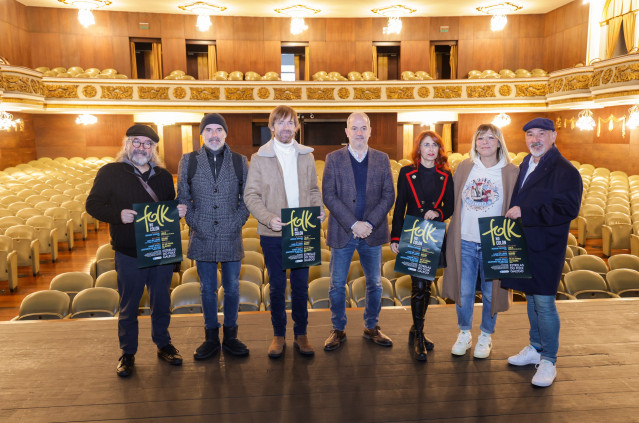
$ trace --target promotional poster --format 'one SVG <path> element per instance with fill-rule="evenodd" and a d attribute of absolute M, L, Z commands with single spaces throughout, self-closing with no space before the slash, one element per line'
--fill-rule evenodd
<path fill-rule="evenodd" d="M 528 254 L 523 229 L 520 222 L 499 216 L 478 219 L 480 232 L 484 275 L 485 279 L 518 278 L 530 278 L 531 274 L 528 262 Z"/>
<path fill-rule="evenodd" d="M 160 202 L 133 204 L 133 209 L 137 214 L 134 219 L 134 228 L 135 232 L 138 263 L 138 268 L 181 262 L 183 258 L 180 231 L 178 204 L 177 200 Z"/>
<path fill-rule="evenodd" d="M 282 268 L 288 269 L 321 265 L 321 223 L 319 219 L 320 207 L 301 207 L 299 208 L 288 208 L 282 209 L 281 216 L 281 221 L 287 225 L 282 227 Z"/>
<path fill-rule="evenodd" d="M 399 246 L 399 253 L 397 256 L 394 269 L 397 272 L 429 280 L 435 279 L 446 228 L 446 224 L 443 222 L 422 219 L 406 214 L 398 248 Z"/>

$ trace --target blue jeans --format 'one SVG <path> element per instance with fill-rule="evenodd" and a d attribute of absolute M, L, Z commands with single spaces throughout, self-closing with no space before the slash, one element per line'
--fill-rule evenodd
<path fill-rule="evenodd" d="M 350 266 L 354 252 L 358 251 L 361 265 L 366 279 L 366 291 L 364 315 L 364 321 L 366 329 L 372 329 L 377 326 L 381 305 L 382 288 L 381 279 L 382 251 L 381 246 L 369 247 L 364 239 L 352 238 L 344 248 L 339 249 L 335 248 L 331 249 L 330 270 L 331 276 L 329 290 L 330 308 L 332 313 L 331 318 L 334 329 L 344 331 L 347 321 L 345 310 L 346 292 L 346 285 Z"/>
<path fill-rule="evenodd" d="M 481 280 L 482 302 L 483 302 L 482 313 L 482 318 L 480 329 L 484 332 L 490 334 L 494 333 L 496 322 L 497 314 L 491 316 L 491 305 L 493 282 L 485 280 L 484 275 L 482 257 L 481 244 L 468 241 L 461 239 L 461 283 L 460 300 L 461 304 L 456 304 L 459 330 L 468 330 L 472 329 L 473 314 L 478 270 Z"/>
<path fill-rule="evenodd" d="M 138 347 L 138 324 L 139 304 L 146 285 L 148 290 L 151 310 L 152 339 L 158 348 L 162 348 L 172 342 L 168 329 L 171 317 L 170 308 L 170 288 L 173 269 L 172 264 L 142 268 L 138 268 L 137 258 L 115 251 L 115 269 L 117 273 L 118 291 L 120 295 L 120 310 L 118 316 L 118 332 L 120 347 L 124 354 L 136 354 Z"/>
<path fill-rule="evenodd" d="M 549 361 L 554 364 L 556 362 L 559 342 L 560 320 L 556 307 L 555 296 L 526 294 L 527 308 L 530 325 L 530 344 L 540 352 L 541 358 Z"/>
<path fill-rule="evenodd" d="M 262 248 L 266 266 L 269 276 L 270 289 L 271 317 L 274 332 L 274 336 L 285 336 L 287 323 L 285 297 L 287 281 L 286 270 L 282 268 L 282 237 L 276 237 L 260 236 L 260 244 Z M 294 336 L 306 335 L 308 320 L 308 285 L 309 267 L 290 269 L 291 296 L 292 306 L 291 314 L 294 324 Z"/>
<path fill-rule="evenodd" d="M 200 282 L 203 314 L 204 314 L 205 329 L 212 329 L 221 327 L 218 321 L 218 311 L 217 290 L 218 286 L 217 275 L 217 262 L 197 261 L 196 264 Z M 224 289 L 224 326 L 231 328 L 237 326 L 237 322 L 239 305 L 239 277 L 241 266 L 241 261 L 221 262 L 222 274 L 222 286 Z"/>

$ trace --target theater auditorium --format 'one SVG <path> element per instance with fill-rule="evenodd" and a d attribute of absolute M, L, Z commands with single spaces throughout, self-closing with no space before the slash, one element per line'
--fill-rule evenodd
<path fill-rule="evenodd" d="M 254 1 L 0 0 L 0 328 L 2 364 L 0 422 L 209 422 L 399 422 L 428 421 L 473 422 L 639 422 L 639 196 L 639 3 L 635 0 L 461 0 L 457 1 L 375 0 Z M 177 185 L 180 158 L 202 147 L 200 123 L 205 115 L 216 112 L 225 118 L 227 146 L 248 159 L 270 140 L 269 113 L 281 104 L 295 109 L 299 123 L 296 142 L 313 150 L 318 185 L 321 191 L 327 155 L 348 145 L 347 119 L 352 112 L 366 113 L 370 122 L 369 147 L 387 154 L 395 188 L 402 168 L 411 164 L 417 135 L 429 130 L 440 136 L 452 175 L 469 156 L 476 129 L 486 123 L 501 129 L 512 165 L 527 165 L 529 151 L 523 126 L 535 118 L 547 118 L 556 131 L 556 147 L 578 172 L 584 188 L 578 213 L 571 222 L 555 304 L 561 319 L 556 380 L 544 389 L 531 384 L 536 366 L 512 366 L 508 359 L 530 341 L 526 292 L 513 291 L 510 309 L 499 314 L 489 357 L 450 354 L 459 332 L 455 302 L 443 294 L 443 268 L 433 280 L 424 332 L 435 345 L 424 362 L 415 360 L 411 341 L 411 277 L 395 271 L 396 256 L 388 243 L 382 245 L 380 326 L 393 341 L 393 348 L 381 348 L 362 336 L 366 291 L 364 271 L 357 252 L 349 265 L 346 290 L 347 341 L 336 351 L 324 351 L 324 341 L 333 328 L 329 306 L 332 249 L 327 243 L 328 219 L 321 224 L 321 264 L 310 267 L 308 281 L 308 337 L 315 355 L 300 355 L 294 347 L 290 284 L 285 296 L 289 326 L 284 353 L 275 360 L 266 354 L 273 337 L 269 276 L 255 216 L 250 216 L 240 231 L 244 250 L 240 273 L 238 336 L 251 351 L 241 358 L 223 349 L 208 360 L 194 360 L 193 353 L 203 341 L 203 308 L 196 262 L 186 256 L 191 231 L 183 218 L 180 223 L 183 260 L 175 266 L 170 287 L 170 338 L 184 359 L 180 367 L 160 361 L 151 337 L 151 298 L 145 289 L 138 309 L 139 343 L 133 374 L 118 378 L 120 294 L 109 225 L 86 212 L 86 201 L 100 168 L 117 160 L 127 130 L 137 124 L 148 125 L 158 137 L 157 154 Z M 482 292 L 477 284 L 473 335 L 477 341 L 481 319 Z M 218 287 L 219 317 L 222 322 L 224 288 Z"/>

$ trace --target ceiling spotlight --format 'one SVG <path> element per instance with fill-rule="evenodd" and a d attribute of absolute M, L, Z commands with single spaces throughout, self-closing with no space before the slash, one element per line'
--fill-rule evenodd
<path fill-rule="evenodd" d="M 511 123 L 511 119 L 508 114 L 501 112 L 503 113 L 500 113 L 493 119 L 492 124 L 500 128 L 501 128 L 510 124 Z"/>
<path fill-rule="evenodd" d="M 507 23 L 507 15 L 517 11 L 524 7 L 508 2 L 503 2 L 485 6 L 475 8 L 480 12 L 492 16 L 491 21 L 491 31 L 498 31 L 503 30 Z"/>
<path fill-rule="evenodd" d="M 105 6 L 111 5 L 111 1 L 107 0 L 57 0 L 64 4 L 70 5 L 79 9 L 78 14 L 78 19 L 81 25 L 87 28 L 90 26 L 95 24 L 95 19 L 92 10 Z"/>
<path fill-rule="evenodd" d="M 593 118 L 593 112 L 588 109 L 586 109 L 581 111 L 578 115 L 577 121 L 575 125 L 581 130 L 593 130 L 596 124 Z"/>

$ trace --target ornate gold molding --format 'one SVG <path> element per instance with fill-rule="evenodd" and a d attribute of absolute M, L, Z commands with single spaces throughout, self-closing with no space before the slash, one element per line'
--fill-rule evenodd
<path fill-rule="evenodd" d="M 349 98 L 351 94 L 349 89 L 344 87 L 343 87 L 339 89 L 337 93 L 339 98 L 344 100 Z"/>
<path fill-rule="evenodd" d="M 621 128 L 622 134 L 622 138 L 625 138 L 625 123 L 626 117 L 624 116 L 617 118 L 611 114 L 609 117 L 605 118 L 598 117 L 597 132 L 597 137 L 600 137 L 601 123 L 608 123 L 608 129 L 611 133 L 614 129 L 614 123 L 617 122 L 617 123 L 622 122 Z"/>
<path fill-rule="evenodd" d="M 78 85 L 47 84 L 44 84 L 44 96 L 50 98 L 78 98 Z"/>
<path fill-rule="evenodd" d="M 228 100 L 243 101 L 247 101 L 254 100 L 253 92 L 253 88 L 225 88 L 224 93 L 225 91 L 225 98 Z"/>
<path fill-rule="evenodd" d="M 172 92 L 173 97 L 177 99 L 184 99 L 186 96 L 186 90 L 182 87 L 175 87 Z"/>
<path fill-rule="evenodd" d="M 386 99 L 405 100 L 414 99 L 414 87 L 386 87 Z"/>
<path fill-rule="evenodd" d="M 306 93 L 309 100 L 321 100 L 326 101 L 335 100 L 334 96 L 335 88 L 308 88 Z"/>
<path fill-rule="evenodd" d="M 450 99 L 457 98 L 461 98 L 462 94 L 462 86 L 434 86 L 434 98 Z"/>
<path fill-rule="evenodd" d="M 354 99 L 359 100 L 381 100 L 381 87 L 376 87 L 364 88 L 354 87 Z"/>
<path fill-rule="evenodd" d="M 604 84 L 608 84 L 612 78 L 614 72 L 612 68 L 609 68 L 604 70 L 601 78 L 601 83 Z"/>
<path fill-rule="evenodd" d="M 622 65 L 615 68 L 615 72 L 611 82 L 613 83 L 624 82 L 628 82 L 634 80 L 639 80 L 639 64 L 634 63 L 636 64 Z"/>
<path fill-rule="evenodd" d="M 294 100 L 302 100 L 302 91 L 300 87 L 293 87 L 289 88 L 273 88 L 274 94 L 274 100 L 283 100 L 287 101 Z"/>
<path fill-rule="evenodd" d="M 565 83 L 562 91 L 570 91 L 582 89 L 589 89 L 591 82 L 591 75 L 583 74 L 582 75 L 568 76 L 565 79 Z"/>
<path fill-rule="evenodd" d="M 508 85 L 501 85 L 499 88 L 499 94 L 502 96 L 507 97 L 505 96 L 510 96 L 512 92 L 512 87 Z"/>
<path fill-rule="evenodd" d="M 117 100 L 126 99 L 133 99 L 133 87 L 129 86 L 107 86 L 103 85 L 101 88 L 101 98 L 106 99 L 113 99 Z"/>
<path fill-rule="evenodd" d="M 190 90 L 190 100 L 202 100 L 206 101 L 211 100 L 220 100 L 220 88 L 217 87 L 213 88 L 203 88 L 192 87 Z"/>
<path fill-rule="evenodd" d="M 603 71 L 601 70 L 600 70 L 593 72 L 593 73 L 591 81 L 591 87 L 595 87 L 600 85 L 601 75 L 602 77 Z"/>
<path fill-rule="evenodd" d="M 264 87 L 260 87 L 257 91 L 257 94 L 260 99 L 266 99 L 270 97 L 270 91 L 268 88 Z"/>
<path fill-rule="evenodd" d="M 421 98 L 428 98 L 430 95 L 430 89 L 427 87 L 423 86 L 418 88 L 418 96 Z"/>
<path fill-rule="evenodd" d="M 2 85 L 6 91 L 15 91 L 29 94 L 34 92 L 31 87 L 31 78 L 23 77 L 8 75 L 4 75 Z"/>
<path fill-rule="evenodd" d="M 516 93 L 515 94 L 516 97 L 530 97 L 545 96 L 547 92 L 547 85 L 544 83 L 538 83 L 534 84 L 515 84 Z"/>
<path fill-rule="evenodd" d="M 467 98 L 489 98 L 496 97 L 495 89 L 496 85 L 485 85 L 483 86 L 470 86 L 466 87 L 466 92 Z"/>
<path fill-rule="evenodd" d="M 84 86 L 82 90 L 82 94 L 87 98 L 92 98 L 96 96 L 97 94 L 97 90 L 95 86 L 91 85 L 86 85 L 88 86 Z"/>
<path fill-rule="evenodd" d="M 140 99 L 161 100 L 169 100 L 169 92 L 168 94 L 169 87 L 138 87 L 138 96 Z"/>

